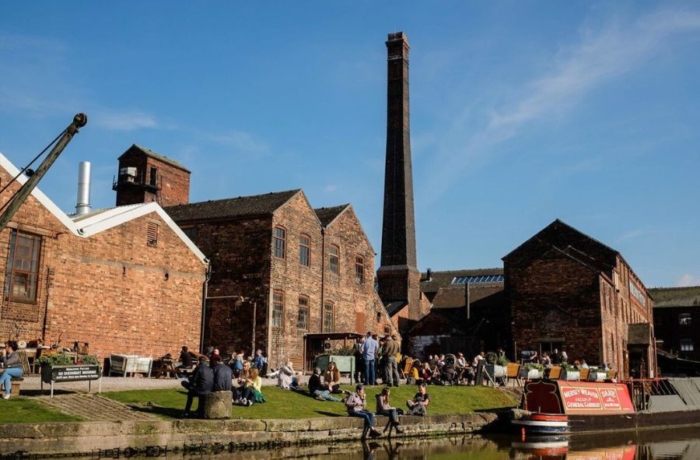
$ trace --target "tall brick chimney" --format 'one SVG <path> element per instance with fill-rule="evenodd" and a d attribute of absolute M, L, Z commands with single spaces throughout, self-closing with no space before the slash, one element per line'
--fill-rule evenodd
<path fill-rule="evenodd" d="M 389 34 L 386 44 L 388 53 L 387 130 L 383 222 L 381 257 L 381 265 L 377 273 L 378 283 L 378 292 L 385 305 L 391 306 L 389 310 L 390 314 L 398 308 L 402 308 L 400 303 L 408 304 L 408 320 L 416 321 L 423 316 L 420 303 L 420 274 L 417 267 L 413 188 L 410 139 L 409 82 L 409 46 L 406 35 L 401 32 Z"/>

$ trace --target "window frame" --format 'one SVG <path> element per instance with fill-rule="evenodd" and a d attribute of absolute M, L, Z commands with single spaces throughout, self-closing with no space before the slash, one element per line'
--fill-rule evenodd
<path fill-rule="evenodd" d="M 329 246 L 329 272 L 335 275 L 340 275 L 340 246 L 333 244 Z"/>
<path fill-rule="evenodd" d="M 692 324 L 692 317 L 691 313 L 680 313 L 678 316 L 678 322 L 679 326 L 691 326 Z"/>
<path fill-rule="evenodd" d="M 297 320 L 297 329 L 304 330 L 309 330 L 309 297 L 305 296 L 300 296 L 299 299 L 298 311 Z M 303 323 L 302 322 L 302 316 L 304 316 Z"/>
<path fill-rule="evenodd" d="M 41 257 L 43 242 L 42 236 L 30 233 L 23 232 L 16 229 L 12 229 L 9 242 L 4 291 L 5 297 L 8 301 L 37 304 L 40 277 Z M 14 292 L 18 286 L 24 286 L 24 294 L 15 294 Z M 28 240 L 32 244 L 19 244 L 21 240 Z M 24 279 L 24 282 L 18 283 L 16 278 Z M 21 257 L 23 255 L 28 255 L 29 259 Z M 27 263 L 29 264 L 29 268 L 23 268 Z M 16 268 L 19 262 L 21 268 Z"/>
<path fill-rule="evenodd" d="M 365 284 L 365 258 L 360 255 L 356 255 L 355 260 L 355 279 L 358 284 Z"/>
<path fill-rule="evenodd" d="M 308 267 L 311 265 L 311 239 L 309 235 L 302 233 L 299 238 L 299 261 L 300 265 Z"/>
<path fill-rule="evenodd" d="M 273 229 L 273 257 L 284 260 L 286 259 L 286 238 L 287 232 L 285 228 L 281 226 L 275 226 Z"/>
<path fill-rule="evenodd" d="M 335 306 L 334 302 L 330 301 L 324 302 L 323 315 L 323 332 L 333 332 L 335 328 Z M 330 324 L 327 322 L 330 314 Z"/>
<path fill-rule="evenodd" d="M 273 290 L 273 301 L 271 317 L 271 327 L 283 329 L 284 327 L 284 292 L 281 290 Z"/>
<path fill-rule="evenodd" d="M 679 347 L 681 352 L 694 352 L 694 342 L 692 339 L 688 338 L 681 338 L 679 342 Z"/>

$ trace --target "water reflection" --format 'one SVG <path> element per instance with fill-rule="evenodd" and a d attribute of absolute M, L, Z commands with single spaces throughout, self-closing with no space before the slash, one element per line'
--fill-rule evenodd
<path fill-rule="evenodd" d="M 108 451 L 90 453 L 89 458 L 159 458 L 181 460 L 213 459 L 218 460 L 273 460 L 296 459 L 333 460 L 395 460 L 400 459 L 417 460 L 550 460 L 700 460 L 700 442 L 698 438 L 698 427 L 688 428 L 659 429 L 642 433 L 611 433 L 549 437 L 533 437 L 529 439 L 521 439 L 511 436 L 466 436 L 424 439 L 404 437 L 367 442 L 354 442 L 319 444 L 283 447 L 267 450 L 237 450 L 230 452 L 222 446 L 218 449 L 187 450 L 160 449 L 150 451 L 154 455 L 138 456 L 133 453 Z M 31 454 L 20 457 L 0 453 L 0 458 L 32 458 Z M 42 458 L 51 458 L 42 454 Z"/>

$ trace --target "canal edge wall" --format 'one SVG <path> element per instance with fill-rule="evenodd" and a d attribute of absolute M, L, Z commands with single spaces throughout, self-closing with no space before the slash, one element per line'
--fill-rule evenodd
<path fill-rule="evenodd" d="M 212 420 L 195 419 L 168 421 L 76 422 L 25 424 L 21 423 L 0 425 L 0 454 L 23 452 L 31 454 L 97 454 L 108 451 L 135 452 L 159 451 L 216 450 L 236 451 L 290 445 L 305 445 L 328 442 L 356 440 L 360 438 L 363 424 L 362 419 L 347 417 L 320 418 L 295 420 L 283 419 L 246 420 L 240 419 Z M 497 422 L 498 416 L 494 412 L 456 415 L 402 416 L 401 423 L 406 433 L 399 435 L 392 432 L 392 438 L 397 439 L 408 436 L 456 435 L 469 434 L 480 431 Z M 382 432 L 387 421 L 385 417 L 378 416 L 375 426 Z"/>

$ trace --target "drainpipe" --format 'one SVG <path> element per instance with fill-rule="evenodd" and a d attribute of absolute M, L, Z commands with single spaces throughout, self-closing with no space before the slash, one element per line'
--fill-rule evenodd
<path fill-rule="evenodd" d="M 325 244 L 326 228 L 322 226 L 321 231 L 322 238 L 321 261 L 321 294 L 320 298 L 321 302 L 320 309 L 320 325 L 319 332 L 324 333 L 323 327 L 324 323 L 324 313 L 325 291 L 325 256 L 326 258 L 325 249 Z"/>
<path fill-rule="evenodd" d="M 204 339 L 206 323 L 206 316 L 208 289 L 208 283 L 211 277 L 211 265 L 209 260 L 207 258 L 207 265 L 205 271 L 205 279 L 203 283 L 202 291 L 202 314 L 201 318 L 200 341 L 200 345 L 199 350 L 201 354 L 204 350 Z"/>

